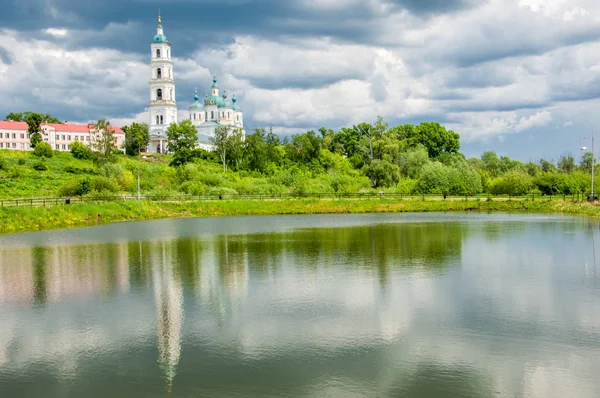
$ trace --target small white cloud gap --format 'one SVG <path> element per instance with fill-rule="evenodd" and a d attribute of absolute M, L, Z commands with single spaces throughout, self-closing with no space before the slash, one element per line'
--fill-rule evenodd
<path fill-rule="evenodd" d="M 573 122 L 572 121 L 568 121 L 564 123 L 563 127 L 573 126 Z"/>
<path fill-rule="evenodd" d="M 64 37 L 68 35 L 69 31 L 66 29 L 53 28 L 49 28 L 45 30 L 45 33 L 51 36 L 56 37 Z"/>

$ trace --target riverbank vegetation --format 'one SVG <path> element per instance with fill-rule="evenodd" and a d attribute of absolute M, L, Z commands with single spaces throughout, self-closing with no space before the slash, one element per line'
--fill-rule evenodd
<path fill-rule="evenodd" d="M 552 213 L 571 215 L 584 215 L 596 217 L 600 216 L 600 209 L 588 203 L 576 203 L 569 201 L 544 199 L 532 200 L 493 200 L 489 199 L 469 200 L 433 200 L 429 201 L 413 200 L 392 200 L 384 199 L 357 200 L 347 199 L 338 200 L 296 199 L 262 201 L 258 200 L 220 200 L 196 202 L 159 202 L 139 201 L 92 203 L 87 203 L 46 207 L 8 207 L 0 208 L 0 233 L 9 233 L 86 226 L 91 226 L 120 221 L 134 221 L 181 217 L 236 216 L 249 215 L 329 214 L 376 213 L 421 212 L 451 212 L 455 211 Z"/>
<path fill-rule="evenodd" d="M 363 123 L 336 131 L 325 128 L 282 139 L 271 130 L 255 129 L 242 139 L 239 132 L 220 127 L 216 135 L 213 152 L 195 148 L 195 129 L 189 120 L 169 126 L 168 132 L 170 155 L 137 156 L 148 140 L 147 126 L 135 123 L 122 129 L 126 132 L 126 154 L 111 146 L 112 140 L 107 136 L 106 145 L 92 150 L 82 145 L 73 144 L 70 153 L 51 151 L 45 148 L 33 152 L 0 150 L 0 199 L 42 197 L 62 197 L 135 194 L 139 167 L 141 194 L 162 196 L 185 195 L 243 194 L 391 192 L 409 194 L 469 195 L 521 195 L 529 193 L 548 195 L 570 195 L 590 192 L 592 153 L 586 153 L 578 163 L 570 153 L 561 154 L 557 161 L 542 159 L 525 163 L 490 151 L 477 158 L 468 158 L 460 153 L 460 136 L 437 123 L 425 123 L 390 127 L 381 117 L 373 123 Z"/>

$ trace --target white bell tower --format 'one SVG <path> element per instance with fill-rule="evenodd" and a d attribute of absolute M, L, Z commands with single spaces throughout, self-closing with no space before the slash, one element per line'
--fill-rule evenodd
<path fill-rule="evenodd" d="M 163 32 L 163 28 L 161 24 L 161 17 L 159 11 L 157 33 L 150 44 L 151 46 L 151 62 L 150 99 L 149 113 L 150 115 L 149 132 L 151 141 L 149 150 L 153 152 L 166 152 L 166 131 L 171 123 L 177 123 L 177 108 L 175 98 L 175 88 L 173 67 L 171 57 L 171 46 Z"/>

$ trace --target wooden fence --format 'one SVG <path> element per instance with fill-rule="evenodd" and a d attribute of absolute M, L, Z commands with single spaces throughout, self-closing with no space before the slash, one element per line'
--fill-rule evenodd
<path fill-rule="evenodd" d="M 561 195 L 551 195 L 531 194 L 520 196 L 512 196 L 508 195 L 500 196 L 477 195 L 471 196 L 461 196 L 433 194 L 419 195 L 395 193 L 381 193 L 343 193 L 277 194 L 244 194 L 185 195 L 170 196 L 166 195 L 146 195 L 138 197 L 137 195 L 125 196 L 89 196 L 65 198 L 36 198 L 0 199 L 0 207 L 39 207 L 44 206 L 67 205 L 79 203 L 93 203 L 134 201 L 175 202 L 199 202 L 221 200 L 285 200 L 298 199 L 339 200 L 343 199 L 364 200 L 371 200 L 375 199 L 423 201 L 430 200 L 492 200 L 496 201 L 507 200 L 525 200 L 529 201 L 540 200 L 569 200 L 575 202 L 582 202 L 591 199 L 585 194 Z"/>

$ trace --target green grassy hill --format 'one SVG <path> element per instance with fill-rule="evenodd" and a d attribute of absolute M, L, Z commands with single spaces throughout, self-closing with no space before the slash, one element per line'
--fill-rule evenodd
<path fill-rule="evenodd" d="M 338 159 L 340 164 L 331 168 L 328 173 L 320 173 L 296 167 L 274 169 L 269 175 L 242 170 L 235 172 L 231 171 L 223 172 L 221 165 L 213 161 L 197 159 L 192 163 L 179 168 L 169 167 L 170 155 L 152 155 L 140 161 L 141 189 L 143 194 L 169 195 L 174 194 L 207 195 L 211 194 L 306 193 L 314 192 L 325 193 L 371 191 L 369 179 L 358 172 L 347 167 L 343 161 Z M 0 199 L 43 197 L 54 197 L 75 196 L 79 194 L 98 195 L 133 194 L 137 193 L 137 184 L 138 158 L 119 154 L 116 163 L 98 167 L 90 160 L 76 160 L 70 152 L 55 152 L 52 158 L 41 160 L 30 152 L 9 150 L 0 150 Z M 48 170 L 36 170 L 35 166 L 44 163 Z"/>

